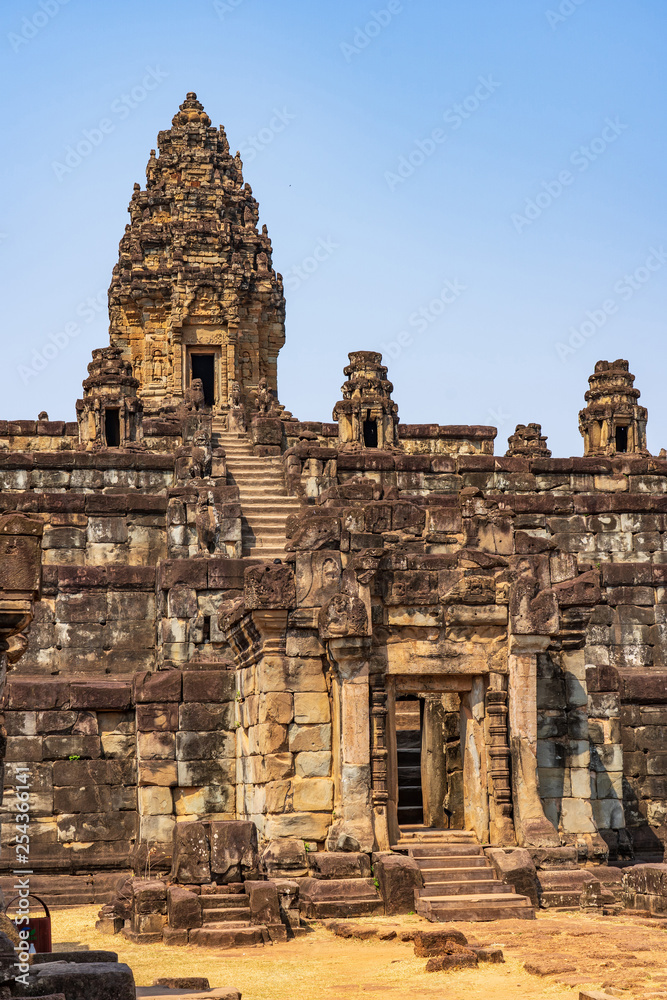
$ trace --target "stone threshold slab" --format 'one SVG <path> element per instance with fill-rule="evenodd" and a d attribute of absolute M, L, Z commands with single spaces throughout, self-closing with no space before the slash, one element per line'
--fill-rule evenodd
<path fill-rule="evenodd" d="M 183 997 L 187 1000 L 241 1000 L 241 994 L 238 990 L 227 988 L 217 988 L 203 991 L 199 990 L 191 991 L 153 986 L 149 987 L 136 987 L 137 1000 L 161 1000 L 166 997 L 177 998 Z"/>

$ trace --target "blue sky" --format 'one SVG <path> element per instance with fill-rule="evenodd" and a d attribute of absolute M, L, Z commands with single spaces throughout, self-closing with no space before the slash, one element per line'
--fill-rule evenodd
<path fill-rule="evenodd" d="M 498 425 L 497 453 L 517 422 L 540 421 L 556 456 L 582 453 L 576 417 L 596 359 L 628 358 L 649 413 L 649 446 L 654 453 L 667 444 L 667 398 L 663 388 L 667 269 L 664 49 L 667 33 L 667 10 L 662 0 L 533 0 L 424 3 L 417 0 L 284 0 L 117 0 L 112 4 L 78 0 L 5 0 L 0 15 L 4 94 L 5 197 L 0 216 L 0 258 L 3 279 L 2 418 L 33 418 L 44 408 L 52 418 L 72 419 L 92 348 L 108 343 L 106 295 L 134 181 L 144 182 L 148 154 L 189 90 L 195 90 L 215 124 L 224 123 L 233 150 L 239 149 L 274 245 L 274 265 L 286 276 L 287 342 L 279 361 L 279 398 L 301 419 L 331 419 L 349 350 L 383 350 L 402 421 Z M 84 140 L 91 148 L 79 160 L 67 151 Z"/>

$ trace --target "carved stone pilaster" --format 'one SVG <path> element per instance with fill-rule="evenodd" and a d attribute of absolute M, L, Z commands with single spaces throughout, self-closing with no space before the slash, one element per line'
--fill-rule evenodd
<path fill-rule="evenodd" d="M 388 752 L 386 727 L 387 713 L 387 692 L 382 688 L 376 688 L 371 691 L 371 769 L 373 822 L 378 850 L 388 850 L 390 846 L 388 823 Z"/>
<path fill-rule="evenodd" d="M 487 731 L 488 739 L 487 750 L 489 761 L 489 769 L 492 780 L 494 807 L 494 815 L 491 825 L 491 843 L 514 843 L 512 816 L 511 762 L 507 722 L 508 717 L 507 692 L 488 690 L 486 696 Z"/>
<path fill-rule="evenodd" d="M 386 733 L 387 701 L 387 695 L 385 689 L 374 689 L 371 693 L 371 735 L 373 806 L 386 806 L 388 799 L 388 753 Z"/>

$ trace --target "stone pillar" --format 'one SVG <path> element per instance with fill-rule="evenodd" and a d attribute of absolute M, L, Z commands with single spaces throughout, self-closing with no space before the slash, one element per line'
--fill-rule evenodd
<path fill-rule="evenodd" d="M 599 835 L 593 812 L 591 782 L 591 760 L 588 721 L 588 695 L 586 685 L 585 653 L 583 648 L 560 652 L 559 657 L 564 679 L 569 733 L 567 758 L 563 772 L 565 788 L 560 804 L 559 826 L 564 840 L 594 844 L 597 851 L 606 849 Z"/>
<path fill-rule="evenodd" d="M 509 687 L 508 710 L 508 721 L 510 736 L 519 736 L 527 742 L 531 750 L 535 755 L 537 747 L 537 655 L 548 648 L 551 638 L 544 636 L 512 636 L 508 660 L 508 683 Z"/>
<path fill-rule="evenodd" d="M 334 851 L 346 850 L 369 852 L 373 850 L 375 841 L 372 819 L 369 691 L 369 669 L 370 639 L 364 635 L 329 638 L 328 649 L 332 669 L 334 777 L 334 821 L 327 837 L 327 849 Z"/>
<path fill-rule="evenodd" d="M 537 741 L 537 654 L 547 650 L 550 643 L 550 636 L 526 635 L 511 636 L 508 672 L 509 695 L 508 714 L 512 769 L 512 790 L 514 823 L 517 843 L 523 847 L 551 847 L 560 846 L 560 839 L 554 826 L 545 816 L 539 790 L 536 753 Z"/>
<path fill-rule="evenodd" d="M 481 843 L 489 843 L 489 812 L 485 738 L 484 733 L 484 683 L 481 677 L 475 677 L 470 691 L 461 695 L 461 740 L 463 760 L 464 808 L 465 828 L 474 832 Z"/>
<path fill-rule="evenodd" d="M 447 792 L 447 781 L 445 739 L 445 711 L 442 694 L 425 696 L 422 735 L 421 776 L 423 798 L 424 822 L 427 827 L 438 829 L 445 829 L 444 803 Z"/>

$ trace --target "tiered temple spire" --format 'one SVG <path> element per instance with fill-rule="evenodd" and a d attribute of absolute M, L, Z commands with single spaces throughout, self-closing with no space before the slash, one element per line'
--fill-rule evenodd
<path fill-rule="evenodd" d="M 109 292 L 111 342 L 133 366 L 146 411 L 151 414 L 180 399 L 194 378 L 202 378 L 208 403 L 218 412 L 226 410 L 234 382 L 238 382 L 244 402 L 249 401 L 263 376 L 273 391 L 277 391 L 277 355 L 284 342 L 284 301 L 282 279 L 272 268 L 271 243 L 265 226 L 258 230 L 259 209 L 249 184 L 244 184 L 240 154 L 233 157 L 223 128 L 215 129 L 195 93 L 190 92 L 173 119 L 171 129 L 159 132 L 157 153 L 152 149 L 146 171 L 146 188 L 136 184 L 129 208 L 131 222 L 123 237 Z"/>

